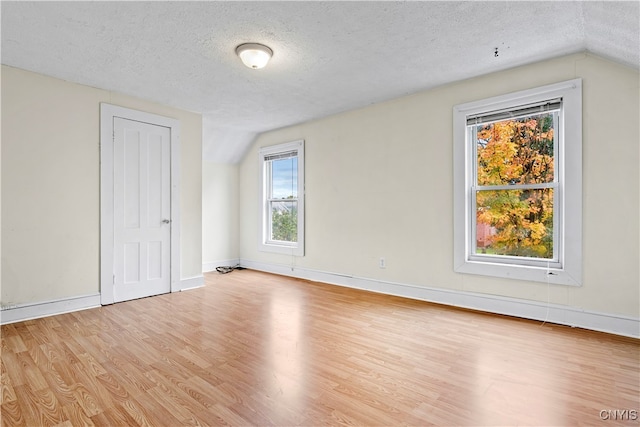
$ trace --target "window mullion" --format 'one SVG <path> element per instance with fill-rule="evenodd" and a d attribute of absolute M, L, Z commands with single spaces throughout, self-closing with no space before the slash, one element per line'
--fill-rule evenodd
<path fill-rule="evenodd" d="M 478 191 L 491 191 L 514 190 L 526 190 L 537 189 L 558 188 L 558 182 L 550 182 L 548 183 L 522 184 L 497 185 L 483 186 L 476 186 L 472 187 L 473 190 Z"/>
<path fill-rule="evenodd" d="M 267 201 L 270 202 L 297 202 L 298 200 L 298 198 L 268 198 Z"/>

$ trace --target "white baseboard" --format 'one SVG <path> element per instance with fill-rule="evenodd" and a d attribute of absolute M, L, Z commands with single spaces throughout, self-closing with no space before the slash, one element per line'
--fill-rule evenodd
<path fill-rule="evenodd" d="M 181 279 L 180 284 L 180 289 L 173 289 L 172 292 L 183 291 L 191 289 L 198 288 L 204 286 L 204 276 L 200 275 L 189 278 Z"/>
<path fill-rule="evenodd" d="M 99 293 L 94 295 L 80 296 L 36 303 L 18 304 L 2 307 L 0 313 L 0 324 L 7 324 L 39 318 L 99 307 L 101 306 L 101 298 Z M 204 277 L 202 275 L 184 279 L 179 282 L 179 289 L 171 290 L 174 292 L 187 290 L 204 286 Z"/>
<path fill-rule="evenodd" d="M 4 307 L 0 313 L 0 324 L 7 324 L 55 315 L 99 307 L 101 306 L 100 299 L 100 294 L 74 297 L 36 303 L 20 304 Z"/>
<path fill-rule="evenodd" d="M 380 293 L 493 313 L 582 328 L 636 338 L 640 338 L 640 319 L 614 314 L 594 312 L 570 306 L 485 294 L 396 283 L 315 270 L 285 265 L 259 262 L 241 258 L 240 265 L 247 268 L 293 277 Z"/>
<path fill-rule="evenodd" d="M 204 263 L 202 265 L 202 271 L 205 272 L 210 272 L 215 271 L 217 267 L 224 266 L 234 266 L 239 264 L 240 263 L 240 259 L 229 259 L 225 260 L 222 260 Z"/>

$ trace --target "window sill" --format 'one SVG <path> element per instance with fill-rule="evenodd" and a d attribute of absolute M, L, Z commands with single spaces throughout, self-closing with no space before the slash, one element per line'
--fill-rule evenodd
<path fill-rule="evenodd" d="M 512 279 L 555 284 L 573 286 L 581 286 L 579 275 L 572 274 L 565 269 L 528 266 L 496 263 L 494 262 L 466 261 L 455 267 L 454 271 L 458 273 L 471 274 Z"/>
<path fill-rule="evenodd" d="M 304 251 L 302 247 L 298 245 L 292 246 L 294 245 L 282 245 L 266 243 L 260 244 L 258 249 L 263 252 L 268 252 L 273 253 L 284 254 L 294 256 L 304 256 Z"/>

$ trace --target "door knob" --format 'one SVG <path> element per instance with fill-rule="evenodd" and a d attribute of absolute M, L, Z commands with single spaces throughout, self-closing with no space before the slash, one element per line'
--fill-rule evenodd
<path fill-rule="evenodd" d="M 164 219 L 163 218 L 162 223 L 167 224 L 168 224 L 172 221 L 169 219 Z"/>

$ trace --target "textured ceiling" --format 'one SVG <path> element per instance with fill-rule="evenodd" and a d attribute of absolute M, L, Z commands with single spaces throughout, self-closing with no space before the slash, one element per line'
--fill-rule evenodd
<path fill-rule="evenodd" d="M 1 2 L 2 63 L 99 88 L 112 90 L 203 114 L 203 149 L 206 160 L 225 162 L 237 162 L 257 133 L 363 106 L 451 82 L 552 57 L 586 50 L 637 68 L 640 62 L 640 2 L 621 2 L 428 2 L 243 2 Z M 273 48 L 274 57 L 265 70 L 251 70 L 243 66 L 235 54 L 235 46 L 245 42 L 260 42 Z"/>

